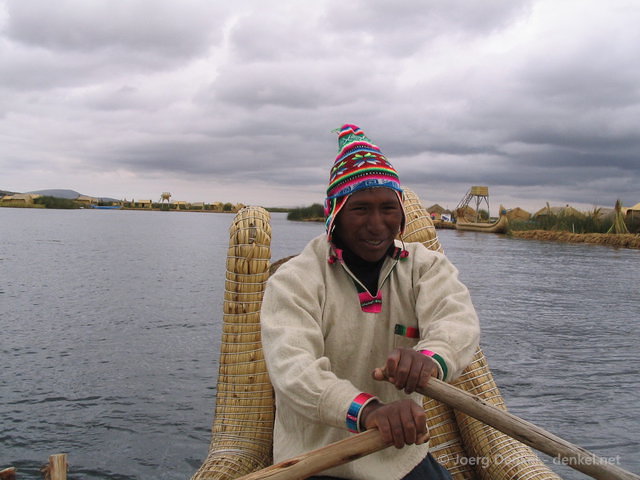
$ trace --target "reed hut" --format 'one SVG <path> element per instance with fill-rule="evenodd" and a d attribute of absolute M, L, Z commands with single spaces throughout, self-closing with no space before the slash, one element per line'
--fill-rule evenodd
<path fill-rule="evenodd" d="M 7 195 L 1 198 L 0 199 L 0 203 L 5 206 L 26 206 L 33 205 L 35 199 L 39 198 L 41 196 L 38 194 L 25 194 L 17 193 L 12 195 Z"/>
<path fill-rule="evenodd" d="M 631 207 L 625 208 L 622 209 L 623 213 L 628 217 L 633 220 L 635 218 L 640 218 L 640 202 Z"/>
<path fill-rule="evenodd" d="M 463 207 L 457 208 L 454 213 L 454 217 L 458 220 L 467 221 L 476 221 L 476 210 L 467 205 Z"/>
<path fill-rule="evenodd" d="M 516 207 L 507 211 L 506 215 L 509 221 L 509 222 L 516 221 L 527 221 L 531 218 L 531 214 L 520 207 Z"/>
<path fill-rule="evenodd" d="M 567 204 L 563 207 L 552 207 L 547 204 L 546 206 L 536 212 L 531 216 L 534 218 L 538 218 L 548 216 L 569 216 L 584 217 L 584 213 L 581 212 Z"/>
<path fill-rule="evenodd" d="M 434 204 L 426 209 L 430 216 L 432 220 L 441 220 L 443 212 L 444 213 L 449 213 L 450 215 L 450 211 L 447 210 L 438 204 Z"/>
<path fill-rule="evenodd" d="M 96 205 L 100 202 L 98 198 L 85 195 L 79 195 L 75 200 L 76 202 L 86 206 Z"/>

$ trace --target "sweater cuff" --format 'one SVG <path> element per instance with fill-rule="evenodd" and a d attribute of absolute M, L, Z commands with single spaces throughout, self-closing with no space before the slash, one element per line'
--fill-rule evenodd
<path fill-rule="evenodd" d="M 360 426 L 360 418 L 363 408 L 369 403 L 377 398 L 367 393 L 359 393 L 353 400 L 348 410 L 346 417 L 346 425 L 349 431 L 353 433 L 358 433 L 361 431 Z"/>
<path fill-rule="evenodd" d="M 435 352 L 426 349 L 424 350 L 420 350 L 420 353 L 433 359 L 436 363 L 438 367 L 439 373 L 439 380 L 446 381 L 448 370 L 447 365 L 443 358 Z"/>

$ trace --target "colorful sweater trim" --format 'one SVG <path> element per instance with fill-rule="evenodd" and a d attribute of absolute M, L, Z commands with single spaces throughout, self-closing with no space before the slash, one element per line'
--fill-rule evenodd
<path fill-rule="evenodd" d="M 394 334 L 410 338 L 420 338 L 419 329 L 414 327 L 410 327 L 400 324 L 396 324 L 394 328 Z"/>
<path fill-rule="evenodd" d="M 371 401 L 377 399 L 374 396 L 366 393 L 360 393 L 355 397 L 350 406 L 347 413 L 346 420 L 346 425 L 350 432 L 357 433 L 361 431 L 359 422 L 363 407 Z"/>
<path fill-rule="evenodd" d="M 362 311 L 369 313 L 380 313 L 382 310 L 382 294 L 381 290 L 378 291 L 376 296 L 374 297 L 367 291 L 361 287 L 358 283 L 354 282 L 358 291 L 358 296 L 360 303 Z"/>
<path fill-rule="evenodd" d="M 446 381 L 448 370 L 446 363 L 442 357 L 434 352 L 427 350 L 422 350 L 419 352 L 426 356 L 430 357 L 436 361 L 440 367 L 442 372 L 442 376 L 441 380 Z"/>

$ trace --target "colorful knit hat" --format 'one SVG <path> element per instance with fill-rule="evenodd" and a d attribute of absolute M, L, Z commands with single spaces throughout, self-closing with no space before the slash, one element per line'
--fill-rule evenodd
<path fill-rule="evenodd" d="M 402 190 L 397 172 L 381 152 L 379 148 L 370 141 L 359 127 L 349 124 L 344 124 L 338 131 L 338 140 L 339 152 L 332 167 L 324 207 L 326 229 L 330 240 L 335 219 L 350 195 L 359 190 L 376 187 L 384 187 L 393 189 L 397 194 L 402 207 Z"/>

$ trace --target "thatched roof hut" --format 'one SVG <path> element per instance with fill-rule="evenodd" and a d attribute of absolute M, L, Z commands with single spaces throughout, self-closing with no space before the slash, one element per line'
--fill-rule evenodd
<path fill-rule="evenodd" d="M 80 195 L 74 200 L 77 202 L 86 205 L 96 205 L 99 203 L 99 199 L 94 197 L 84 195 Z"/>
<path fill-rule="evenodd" d="M 444 208 L 438 204 L 434 204 L 426 209 L 433 221 L 434 220 L 441 220 L 443 214 L 451 216 L 451 211 Z"/>
<path fill-rule="evenodd" d="M 531 215 L 530 213 L 519 207 L 507 210 L 506 215 L 509 221 L 526 221 L 530 219 Z"/>
<path fill-rule="evenodd" d="M 632 219 L 640 217 L 640 202 L 631 207 L 625 208 L 623 206 L 622 210 L 623 214 L 630 217 Z"/>
<path fill-rule="evenodd" d="M 548 205 L 539 210 L 533 214 L 533 218 L 546 216 L 550 215 L 559 216 L 574 216 L 583 217 L 585 214 L 579 211 L 567 204 L 566 206 L 562 207 L 552 207 Z"/>
<path fill-rule="evenodd" d="M 475 221 L 476 213 L 474 209 L 467 205 L 467 206 L 462 207 L 455 210 L 454 215 L 456 219 L 466 219 L 469 221 Z"/>
<path fill-rule="evenodd" d="M 29 194 L 18 193 L 11 195 L 7 195 L 1 198 L 0 202 L 8 206 L 33 205 L 35 199 L 39 198 L 42 195 L 36 194 Z"/>
<path fill-rule="evenodd" d="M 627 213 L 632 212 L 640 212 L 640 202 L 634 205 L 635 206 L 624 208 L 623 206 L 623 211 Z"/>
<path fill-rule="evenodd" d="M 438 204 L 434 204 L 426 209 L 428 213 L 434 213 L 441 214 L 445 212 L 446 211 L 443 207 Z"/>

